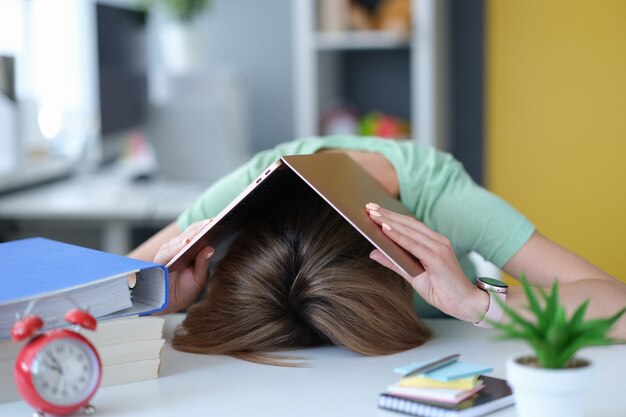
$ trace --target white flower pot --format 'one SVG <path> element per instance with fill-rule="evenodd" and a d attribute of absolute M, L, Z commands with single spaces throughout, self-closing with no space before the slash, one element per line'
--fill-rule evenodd
<path fill-rule="evenodd" d="M 506 369 L 508 382 L 514 393 L 517 412 L 518 417 L 536 417 L 540 416 L 561 417 L 580 417 L 584 415 L 587 392 L 591 386 L 593 370 L 592 364 L 588 361 L 586 366 L 575 368 L 553 369 L 536 368 L 519 363 L 518 359 L 532 355 L 528 354 L 519 354 L 508 359 Z"/>
<path fill-rule="evenodd" d="M 184 23 L 174 20 L 169 20 L 164 23 L 161 29 L 160 35 L 160 39 L 166 70 L 170 75 L 186 75 L 199 70 L 204 67 L 207 44 L 206 39 L 208 35 L 200 22 L 190 22 Z"/>

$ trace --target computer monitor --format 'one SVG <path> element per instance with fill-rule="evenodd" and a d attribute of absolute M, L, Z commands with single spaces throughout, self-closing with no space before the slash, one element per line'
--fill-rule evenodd
<path fill-rule="evenodd" d="M 96 8 L 98 75 L 98 82 L 101 143 L 101 162 L 106 163 L 115 160 L 121 153 L 129 133 L 138 128 L 142 128 L 144 124 L 148 98 L 146 12 L 129 7 L 97 3 Z"/>
<path fill-rule="evenodd" d="M 2 94 L 6 97 L 14 103 L 16 99 L 15 82 L 15 61 L 14 57 L 8 56 L 0 56 L 0 94 Z"/>

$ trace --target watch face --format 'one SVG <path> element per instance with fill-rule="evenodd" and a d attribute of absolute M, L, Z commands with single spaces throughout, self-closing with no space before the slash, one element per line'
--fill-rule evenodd
<path fill-rule="evenodd" d="M 479 280 L 486 284 L 494 287 L 507 288 L 508 288 L 508 285 L 504 282 L 496 279 L 484 277 L 480 277 Z"/>
<path fill-rule="evenodd" d="M 96 387 L 99 377 L 100 370 L 95 353 L 89 346 L 79 340 L 68 338 L 61 338 L 52 341 L 41 348 L 33 360 L 31 373 L 33 385 L 39 395 L 46 401 L 52 404 L 63 406 L 73 405 L 84 401 Z"/>

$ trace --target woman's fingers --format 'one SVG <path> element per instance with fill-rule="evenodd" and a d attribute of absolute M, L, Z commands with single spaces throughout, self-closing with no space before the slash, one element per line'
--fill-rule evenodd
<path fill-rule="evenodd" d="M 190 242 L 190 239 L 186 238 L 182 239 L 180 236 L 171 240 L 162 245 L 160 249 L 157 252 L 153 261 L 160 264 L 167 264 L 184 246 Z"/>
<path fill-rule="evenodd" d="M 426 243 L 415 238 L 415 236 L 408 235 L 384 223 L 382 229 L 385 234 L 386 235 L 399 245 L 406 250 L 423 263 L 426 260 L 430 259 L 433 249 Z"/>
<path fill-rule="evenodd" d="M 395 242 L 414 256 L 419 259 L 422 264 L 425 268 L 441 263 L 450 258 L 457 259 L 451 244 L 446 237 L 435 232 L 422 223 L 413 218 L 380 208 L 370 203 L 367 205 L 370 216 L 376 223 L 380 225 L 383 232 Z"/>
<path fill-rule="evenodd" d="M 178 236 L 163 244 L 156 254 L 154 260 L 155 263 L 166 264 L 181 250 L 207 225 L 211 222 L 211 218 L 207 220 L 200 221 L 192 224 L 188 227 Z"/>
<path fill-rule="evenodd" d="M 207 283 L 208 277 L 209 261 L 215 250 L 211 247 L 206 247 L 201 250 L 196 257 L 193 265 L 179 271 L 175 272 L 170 275 L 169 292 L 170 297 L 167 309 L 162 314 L 179 311 L 188 307 L 198 298 L 198 295 Z"/>
<path fill-rule="evenodd" d="M 387 216 L 382 214 L 377 210 L 370 209 L 370 216 L 376 223 L 380 225 L 384 233 L 398 244 L 411 253 L 412 255 L 421 260 L 430 259 L 433 251 L 436 251 L 443 241 L 440 237 L 433 237 L 434 232 L 430 233 L 424 233 L 413 227 L 408 226 L 406 221 L 399 221 L 398 216 Z"/>
<path fill-rule="evenodd" d="M 201 250 L 196 256 L 195 261 L 193 268 L 194 268 L 193 276 L 196 284 L 200 289 L 203 288 L 206 283 L 208 278 L 209 262 L 214 253 L 214 247 L 206 247 Z"/>
<path fill-rule="evenodd" d="M 181 237 L 191 239 L 193 238 L 213 220 L 211 219 L 206 219 L 208 220 L 204 220 L 193 223 L 185 229 L 185 230 L 181 235 Z"/>
<path fill-rule="evenodd" d="M 414 230 L 400 223 L 398 223 L 390 219 L 386 219 L 381 225 L 382 230 L 389 236 L 394 235 L 394 236 L 398 235 L 403 237 L 429 249 L 433 249 L 440 244 L 439 241 L 430 236 Z"/>
<path fill-rule="evenodd" d="M 371 217 L 376 223 L 381 224 L 385 222 L 389 224 L 390 221 L 400 224 L 414 231 L 419 232 L 436 240 L 440 235 L 421 222 L 411 216 L 400 214 L 383 208 L 374 203 L 369 203 L 365 206 Z"/>
<path fill-rule="evenodd" d="M 370 258 L 385 267 L 397 273 L 410 282 L 413 277 L 412 277 L 401 270 L 392 262 L 389 259 L 389 258 L 377 249 L 374 249 L 370 254 Z"/>
<path fill-rule="evenodd" d="M 427 292 L 424 288 L 428 286 L 426 275 L 428 273 L 424 272 L 414 277 L 408 274 L 401 270 L 382 253 L 378 249 L 374 249 L 370 254 L 370 258 L 382 265 L 393 271 L 402 277 L 421 295 L 427 300 Z"/>

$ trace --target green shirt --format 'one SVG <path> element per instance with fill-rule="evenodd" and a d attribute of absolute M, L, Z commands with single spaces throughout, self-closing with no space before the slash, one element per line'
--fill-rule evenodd
<path fill-rule="evenodd" d="M 468 256 L 471 251 L 475 251 L 500 268 L 527 242 L 534 230 L 534 226 L 522 215 L 502 199 L 476 184 L 463 168 L 462 164 L 449 154 L 409 141 L 384 140 L 373 137 L 341 136 L 306 138 L 281 144 L 272 149 L 258 153 L 245 164 L 216 182 L 211 186 L 179 216 L 177 223 L 180 230 L 184 230 L 193 222 L 215 216 L 272 163 L 284 155 L 312 154 L 322 149 L 342 149 L 375 152 L 384 156 L 394 166 L 398 179 L 400 200 L 417 218 L 435 231 L 447 237 L 451 242 L 461 265 L 469 279 L 475 280 L 475 270 Z M 415 306 L 422 316 L 433 316 L 433 311 L 424 306 L 424 301 L 418 298 Z"/>

